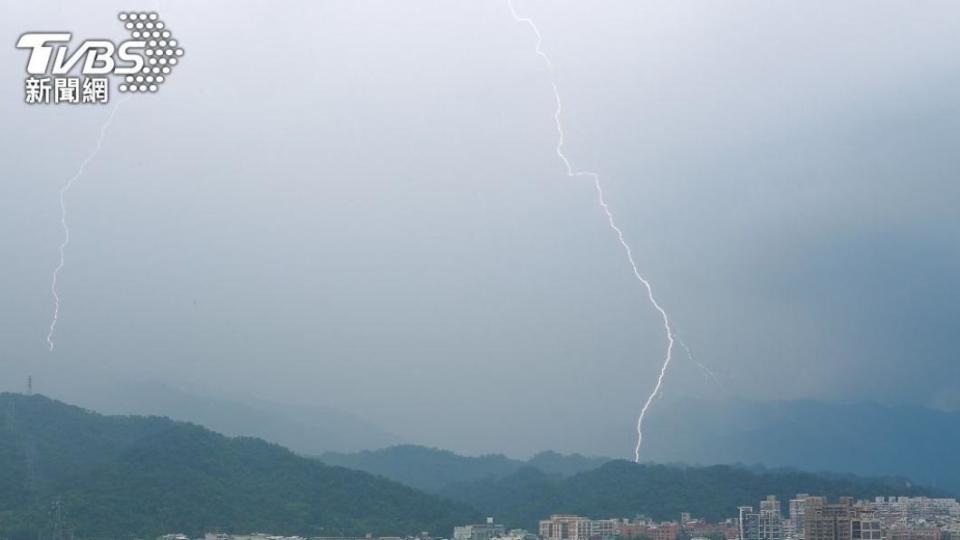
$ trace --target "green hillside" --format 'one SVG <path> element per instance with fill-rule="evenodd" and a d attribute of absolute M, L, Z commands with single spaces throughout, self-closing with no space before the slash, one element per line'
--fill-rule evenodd
<path fill-rule="evenodd" d="M 280 534 L 323 535 L 406 534 L 430 531 L 447 536 L 455 524 L 472 521 L 479 516 L 470 508 L 367 473 L 326 465 L 257 439 L 229 438 L 194 425 L 153 417 L 125 417 L 103 416 L 39 396 L 0 395 L 0 537 L 36 540 L 38 532 L 50 527 L 52 501 L 62 500 L 64 526 L 83 538 L 153 537 L 163 532 L 182 532 L 195 535 L 216 528 L 227 531 L 268 531 Z"/>

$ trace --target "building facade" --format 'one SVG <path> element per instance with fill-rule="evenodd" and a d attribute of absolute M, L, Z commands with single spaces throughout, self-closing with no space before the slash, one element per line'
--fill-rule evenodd
<path fill-rule="evenodd" d="M 486 523 L 460 526 L 455 527 L 453 537 L 454 540 L 490 540 L 505 536 L 506 532 L 506 528 L 502 525 L 495 523 L 493 518 L 487 518 Z"/>

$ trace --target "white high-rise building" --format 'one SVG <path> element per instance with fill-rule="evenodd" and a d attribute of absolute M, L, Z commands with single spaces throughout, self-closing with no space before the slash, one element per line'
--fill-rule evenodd
<path fill-rule="evenodd" d="M 784 526 L 780 503 L 776 497 L 772 495 L 760 502 L 759 511 L 754 512 L 753 507 L 747 506 L 739 508 L 740 532 L 739 536 L 740 540 L 784 540 Z"/>

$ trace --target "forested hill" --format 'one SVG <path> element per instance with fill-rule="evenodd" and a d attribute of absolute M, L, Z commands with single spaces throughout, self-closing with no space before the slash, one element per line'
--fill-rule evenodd
<path fill-rule="evenodd" d="M 182 532 L 193 535 L 217 528 L 227 531 L 268 531 L 279 534 L 323 535 L 410 534 L 427 531 L 446 536 L 455 524 L 470 522 L 480 517 L 472 508 L 369 474 L 321 463 L 257 439 L 226 437 L 198 426 L 157 417 L 105 416 L 35 395 L 0 394 L 0 513 L 0 537 L 31 540 L 51 523 L 50 510 L 54 500 L 61 500 L 64 527 L 83 538 L 155 537 L 163 532 Z"/>
<path fill-rule="evenodd" d="M 658 520 L 676 520 L 684 510 L 713 521 L 736 516 L 738 505 L 757 505 L 759 500 L 772 493 L 785 501 L 801 492 L 832 497 L 851 496 L 862 498 L 896 495 L 930 495 L 935 493 L 898 478 L 866 478 L 849 475 L 817 474 L 783 470 L 775 471 L 753 472 L 741 467 L 724 466 L 692 467 L 637 464 L 625 461 L 612 461 L 593 470 L 568 477 L 547 474 L 530 467 L 503 478 L 450 484 L 441 493 L 470 504 L 485 513 L 517 526 L 535 527 L 538 520 L 553 513 L 571 513 L 597 518 L 630 517 L 640 513 Z"/>
<path fill-rule="evenodd" d="M 400 445 L 378 450 L 349 453 L 327 452 L 319 458 L 326 463 L 361 470 L 386 477 L 426 491 L 437 492 L 452 484 L 466 481 L 499 478 L 512 474 L 525 467 L 532 466 L 545 473 L 565 476 L 593 469 L 609 461 L 609 458 L 587 457 L 578 454 L 566 455 L 548 451 L 542 452 L 525 461 L 510 458 L 497 454 L 473 457 L 459 455 L 450 451 L 413 445 Z"/>

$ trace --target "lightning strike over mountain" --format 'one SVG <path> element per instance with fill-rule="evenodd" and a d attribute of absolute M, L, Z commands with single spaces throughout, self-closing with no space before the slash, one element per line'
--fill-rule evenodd
<path fill-rule="evenodd" d="M 554 117 L 558 138 L 556 153 L 566 170 L 567 177 L 591 179 L 595 187 L 598 202 L 606 217 L 609 227 L 615 234 L 624 252 L 636 279 L 643 285 L 648 299 L 662 319 L 667 341 L 667 350 L 655 386 L 643 405 L 637 420 L 637 441 L 635 449 L 635 461 L 640 462 L 640 451 L 643 440 L 643 423 L 650 407 L 660 392 L 668 369 L 672 359 L 674 344 L 674 333 L 668 314 L 655 298 L 651 284 L 640 272 L 632 251 L 605 198 L 599 174 L 595 172 L 575 170 L 564 151 L 564 131 L 561 117 L 563 109 L 562 101 L 554 71 L 554 66 L 548 55 L 542 49 L 542 36 L 538 27 L 531 18 L 518 15 L 511 0 L 506 1 L 515 22 L 528 25 L 536 38 L 535 53 L 542 58 L 550 73 L 550 80 L 556 103 Z"/>
<path fill-rule="evenodd" d="M 98 154 L 101 148 L 107 132 L 119 107 L 124 100 L 120 100 L 112 109 L 101 128 L 94 148 L 83 161 L 76 172 L 61 188 L 59 192 L 59 201 L 61 212 L 61 225 L 64 234 L 62 242 L 59 247 L 59 261 L 53 273 L 51 285 L 51 290 L 54 301 L 54 309 L 47 339 L 49 349 L 52 353 L 55 347 L 54 336 L 60 313 L 61 305 L 61 299 L 58 292 L 58 278 L 65 265 L 65 251 L 70 241 L 70 231 L 67 221 L 67 212 L 65 200 L 66 195 L 76 181 L 82 177 L 86 168 Z"/>

